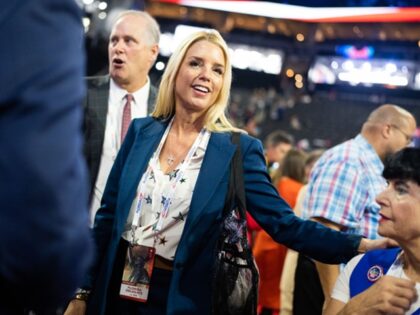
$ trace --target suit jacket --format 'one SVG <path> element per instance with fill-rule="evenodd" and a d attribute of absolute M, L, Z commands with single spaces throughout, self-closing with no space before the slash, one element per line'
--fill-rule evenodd
<path fill-rule="evenodd" d="M 84 118 L 83 127 L 85 139 L 85 145 L 84 152 L 89 171 L 90 187 L 90 196 L 92 195 L 99 170 L 100 163 L 105 132 L 107 114 L 108 110 L 108 103 L 110 80 L 109 76 L 88 77 L 87 82 L 88 92 L 84 102 Z M 147 109 L 148 115 L 153 111 L 156 98 L 157 91 L 155 87 L 151 85 L 150 86 Z"/>
<path fill-rule="evenodd" d="M 230 133 L 212 133 L 205 154 L 193 194 L 185 226 L 176 252 L 168 302 L 168 315 L 209 314 L 211 309 L 212 270 L 214 262 L 216 245 L 221 229 L 222 213 L 227 192 L 230 170 L 229 166 L 237 145 L 232 144 Z M 125 140 L 112 169 L 105 190 L 101 207 L 97 213 L 93 233 L 97 245 L 96 262 L 86 280 L 84 287 L 94 288 L 88 306 L 89 314 L 103 314 L 108 285 L 117 249 L 139 181 L 169 122 L 149 117 L 134 120 L 129 129 Z M 355 254 L 361 238 L 354 235 L 347 235 L 334 231 L 312 221 L 304 221 L 295 216 L 293 212 L 284 200 L 280 198 L 267 173 L 261 141 L 244 134 L 240 138 L 243 162 L 247 209 L 257 221 L 275 240 L 324 262 L 336 263 L 346 261 Z"/>
<path fill-rule="evenodd" d="M 82 136 L 81 131 L 82 115 L 81 104 L 85 91 L 83 79 L 84 67 L 83 30 L 80 23 L 81 13 L 74 0 L 46 0 L 34 1 L 16 0 L 12 1 L 0 1 L 0 36 L 9 44 L 0 46 L 0 58 L 5 61 L 0 72 L 0 146 L 1 150 L 0 169 L 0 314 L 23 314 L 23 308 L 34 308 L 43 313 L 44 308 L 54 307 L 68 300 L 86 273 L 92 252 L 87 215 L 87 174 L 82 152 Z"/>

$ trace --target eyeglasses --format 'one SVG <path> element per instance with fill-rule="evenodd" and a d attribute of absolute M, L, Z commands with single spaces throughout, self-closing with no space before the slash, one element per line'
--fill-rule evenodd
<path fill-rule="evenodd" d="M 394 124 L 390 124 L 390 126 L 394 128 L 400 132 L 401 132 L 401 133 L 406 139 L 407 144 L 409 144 L 413 142 L 414 141 L 413 137 L 405 132 L 398 126 Z"/>

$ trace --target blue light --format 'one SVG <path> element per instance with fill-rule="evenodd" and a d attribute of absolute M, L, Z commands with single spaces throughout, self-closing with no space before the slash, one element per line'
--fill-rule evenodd
<path fill-rule="evenodd" d="M 336 47 L 336 53 L 350 59 L 368 59 L 374 56 L 374 48 L 371 46 L 367 46 L 357 47 L 353 45 L 340 45 Z"/>

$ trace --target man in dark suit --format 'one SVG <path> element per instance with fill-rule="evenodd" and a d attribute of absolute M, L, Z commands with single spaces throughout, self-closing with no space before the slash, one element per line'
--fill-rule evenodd
<path fill-rule="evenodd" d="M 84 130 L 85 136 L 85 153 L 90 175 L 91 222 L 93 222 L 95 213 L 99 207 L 102 195 L 111 167 L 123 140 L 124 134 L 129 121 L 134 118 L 143 117 L 152 112 L 157 90 L 151 85 L 148 74 L 155 61 L 158 54 L 158 47 L 160 32 L 157 22 L 146 12 L 130 10 L 122 13 L 117 18 L 110 35 L 108 51 L 109 61 L 109 76 L 105 76 L 88 78 L 88 95 L 85 102 Z M 127 94 L 133 97 L 127 105 Z M 126 110 L 131 111 L 128 117 Z"/>
<path fill-rule="evenodd" d="M 80 11 L 74 0 L 41 0 L 37 1 L 16 0 L 0 2 L 0 35 L 5 44 L 0 47 L 0 57 L 4 61 L 0 74 L 0 220 L 0 315 L 23 314 L 25 310 L 34 309 L 41 314 L 65 302 L 78 285 L 90 262 L 92 248 L 89 235 L 87 209 L 88 199 L 87 174 L 82 152 L 82 135 L 80 131 L 82 120 L 81 104 L 85 93 L 83 78 L 84 74 L 83 33 Z"/>

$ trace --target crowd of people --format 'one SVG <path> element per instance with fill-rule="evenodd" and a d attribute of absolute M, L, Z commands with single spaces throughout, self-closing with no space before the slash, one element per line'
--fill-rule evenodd
<path fill-rule="evenodd" d="M 417 126 L 413 114 L 396 105 L 385 104 L 372 111 L 355 137 L 326 151 L 305 152 L 296 147 L 295 139 L 282 130 L 269 135 L 264 143 L 234 125 L 226 115 L 230 100 L 232 69 L 228 46 L 217 30 L 198 31 L 185 38 L 176 48 L 169 60 L 158 87 L 152 86 L 148 74 L 159 52 L 159 24 L 148 13 L 132 10 L 122 12 L 114 22 L 109 39 L 109 75 L 86 79 L 87 94 L 83 101 L 83 57 L 77 9 L 73 1 L 44 0 L 37 5 L 20 3 L 25 11 L 6 4 L 0 5 L 7 13 L 16 14 L 16 19 L 0 19 L 9 29 L 26 25 L 29 17 L 47 13 L 48 19 L 35 19 L 41 29 L 32 28 L 31 40 L 49 41 L 41 30 L 60 21 L 66 35 L 49 44 L 69 47 L 53 60 L 45 60 L 13 86 L 2 74 L 0 78 L 6 89 L 1 98 L 1 140 L 11 158 L 0 160 L 0 167 L 7 176 L 2 177 L 2 230 L 5 236 L 1 242 L 0 290 L 7 298 L 0 301 L 0 314 L 51 314 L 63 311 L 65 315 L 105 314 L 142 315 L 213 314 L 214 269 L 231 175 L 230 165 L 235 152 L 241 152 L 245 195 L 250 235 L 249 239 L 260 274 L 258 305 L 250 314 L 355 314 L 419 314 L 420 268 L 417 246 L 420 238 L 420 150 L 409 147 Z M 232 133 L 239 133 L 239 145 L 232 143 Z M 12 189 L 9 183 L 17 180 L 21 183 Z M 17 53 L 23 49 L 23 44 L 13 47 Z M 53 15 L 58 6 L 63 17 Z M 5 138 L 15 131 L 18 138 Z M 346 264 L 341 274 L 337 264 Z M 80 126 L 84 133 L 84 151 Z M 89 206 L 91 219 L 89 236 Z"/>
<path fill-rule="evenodd" d="M 419 107 L 420 101 L 414 98 L 389 96 L 374 97 L 370 94 L 352 94 L 341 92 L 326 91 L 322 90 L 295 95 L 285 96 L 284 91 L 272 88 L 243 88 L 236 84 L 232 86 L 231 101 L 228 110 L 229 116 L 237 126 L 244 129 L 258 138 L 264 139 L 274 130 L 285 130 L 296 139 L 296 147 L 306 151 L 317 149 L 325 149 L 342 142 L 356 134 L 364 119 L 377 107 L 385 103 L 400 104 L 404 108 L 410 110 L 416 118 L 420 113 Z M 237 72 L 236 77 L 241 75 Z M 416 139 L 416 144 L 420 140 Z"/>

